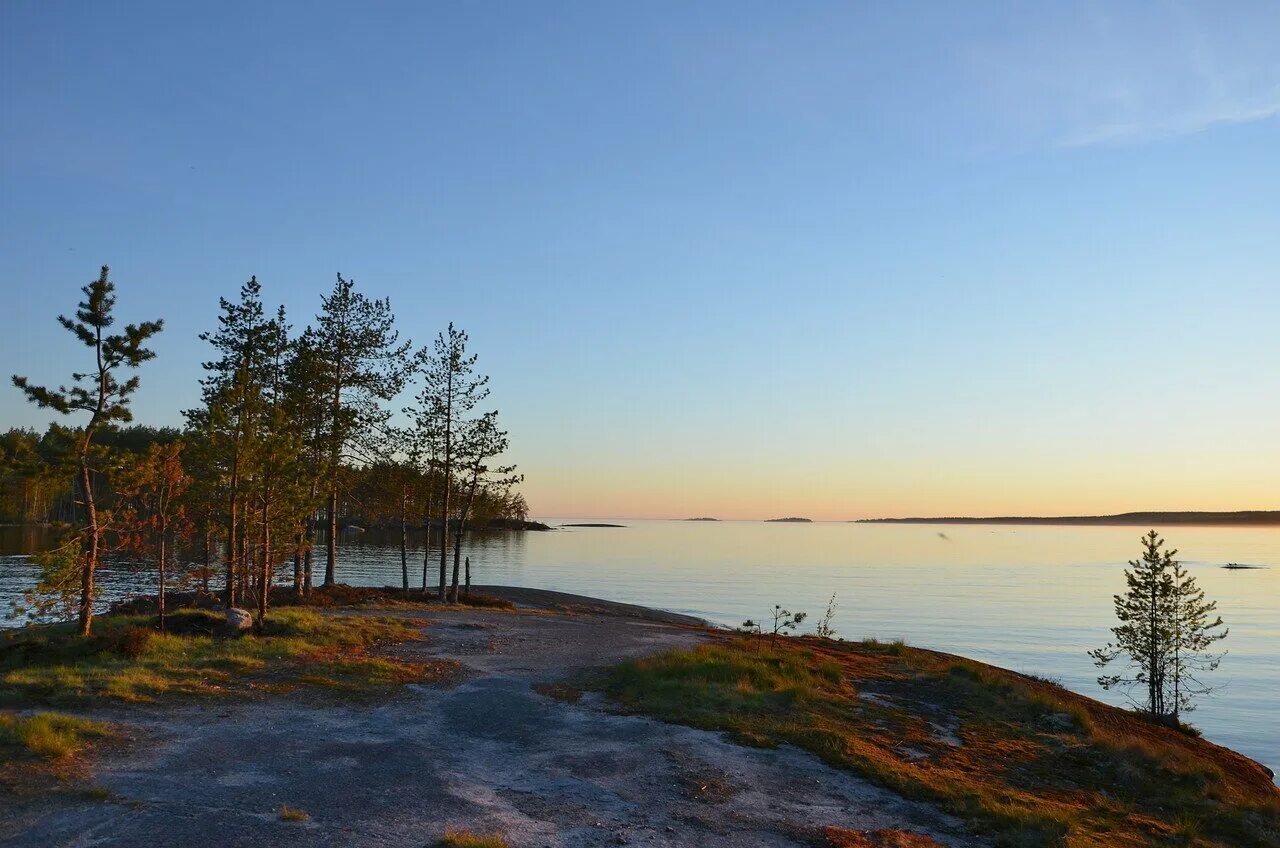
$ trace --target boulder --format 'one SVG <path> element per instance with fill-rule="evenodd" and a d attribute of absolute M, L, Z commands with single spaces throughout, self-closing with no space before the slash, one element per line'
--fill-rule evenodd
<path fill-rule="evenodd" d="M 226 616 L 225 621 L 218 631 L 218 635 L 229 637 L 235 637 L 253 628 L 253 616 L 249 611 L 234 607 L 226 610 Z"/>

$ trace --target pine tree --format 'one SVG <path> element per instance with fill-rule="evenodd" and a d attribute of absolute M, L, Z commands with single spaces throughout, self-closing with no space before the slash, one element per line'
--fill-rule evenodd
<path fill-rule="evenodd" d="M 1172 637 L 1168 665 L 1165 676 L 1172 690 L 1169 701 L 1174 723 L 1178 722 L 1182 713 L 1195 710 L 1194 697 L 1207 694 L 1213 690 L 1199 679 L 1198 675 L 1216 669 L 1225 653 L 1216 653 L 1210 650 L 1216 643 L 1227 637 L 1229 632 L 1220 616 L 1209 617 L 1217 610 L 1216 601 L 1206 601 L 1204 592 L 1179 562 L 1174 562 L 1171 572 L 1172 595 L 1170 604 Z"/>
<path fill-rule="evenodd" d="M 315 389 L 328 405 L 325 425 L 328 496 L 325 586 L 336 582 L 339 476 L 342 463 L 350 456 L 358 461 L 369 461 L 373 453 L 365 437 L 380 432 L 390 415 L 380 404 L 393 398 L 404 386 L 409 374 L 410 341 L 399 343 L 389 299 L 369 299 L 354 289 L 354 281 L 346 280 L 339 274 L 333 291 L 323 301 L 310 340 L 315 354 L 323 363 Z"/>
<path fill-rule="evenodd" d="M 1223 624 L 1219 617 L 1211 623 L 1207 618 L 1217 605 L 1205 602 L 1203 592 L 1176 559 L 1177 551 L 1164 549 L 1164 542 L 1153 529 L 1142 538 L 1143 552 L 1141 559 L 1130 561 L 1125 573 L 1127 591 L 1113 598 L 1118 625 L 1111 629 L 1115 640 L 1089 653 L 1100 669 L 1120 661 L 1127 663 L 1126 671 L 1097 678 L 1103 689 L 1145 689 L 1145 699 L 1141 702 L 1129 696 L 1133 704 L 1155 720 L 1176 722 L 1181 712 L 1191 710 L 1193 696 L 1211 691 L 1194 676 L 1194 672 L 1216 668 L 1221 657 L 1206 653 L 1211 646 L 1228 634 L 1213 632 Z"/>
<path fill-rule="evenodd" d="M 268 341 L 275 335 L 274 320 L 267 317 L 261 295 L 261 287 L 255 276 L 242 286 L 238 303 L 221 298 L 217 330 L 200 334 L 200 339 L 211 343 L 218 357 L 203 364 L 207 375 L 201 380 L 204 407 L 184 412 L 192 437 L 207 439 L 207 458 L 213 466 L 208 471 L 219 477 L 225 501 L 226 581 L 224 600 L 228 607 L 236 606 L 238 591 L 248 572 L 248 550 L 245 513 L 246 481 L 253 445 L 263 408 L 263 390 L 268 362 Z"/>
<path fill-rule="evenodd" d="M 450 591 L 453 601 L 457 601 L 459 589 L 459 565 L 465 530 L 478 494 L 484 491 L 497 499 L 505 499 L 510 490 L 522 481 L 522 475 L 517 474 L 515 465 L 491 466 L 490 461 L 506 452 L 509 442 L 507 432 L 497 428 L 497 410 L 466 423 L 461 434 L 459 449 L 459 465 L 462 478 L 462 487 L 453 547 L 453 580 Z M 470 569 L 468 560 L 466 583 L 468 591 L 470 587 Z"/>
<path fill-rule="evenodd" d="M 439 556 L 439 601 L 446 600 L 449 532 L 459 434 L 472 412 L 488 395 L 488 377 L 476 374 L 474 369 L 477 357 L 466 353 L 468 337 L 466 331 L 458 330 L 450 323 L 445 332 L 440 333 L 434 341 L 434 353 L 420 352 L 418 362 L 424 385 L 417 398 L 418 407 L 406 411 L 412 414 L 426 454 L 433 458 L 441 480 L 439 511 L 442 534 Z M 453 586 L 458 586 L 458 569 L 455 564 Z"/>
<path fill-rule="evenodd" d="M 314 332 L 309 327 L 294 343 L 286 368 L 287 405 L 298 426 L 298 434 L 301 441 L 301 473 L 305 494 L 299 507 L 300 523 L 294 534 L 294 591 L 299 596 L 308 595 L 312 589 L 315 525 L 321 490 L 326 480 L 328 438 L 326 437 L 329 406 L 321 390 L 325 363 L 317 350 Z"/>
<path fill-rule="evenodd" d="M 166 596 L 170 562 L 175 558 L 177 542 L 188 537 L 192 526 L 186 514 L 184 496 L 193 481 L 183 466 L 184 445 L 181 441 L 153 445 L 144 453 L 132 455 L 121 470 L 117 492 L 123 503 L 123 516 L 118 526 L 125 548 L 147 559 L 154 558 L 157 572 L 157 611 L 160 631 L 166 630 Z"/>
<path fill-rule="evenodd" d="M 95 593 L 95 577 L 100 551 L 102 528 L 93 489 L 94 438 L 100 429 L 115 422 L 132 421 L 128 402 L 140 383 L 136 375 L 120 383 L 115 374 L 122 368 L 136 368 L 156 354 L 143 345 L 163 329 L 163 322 L 159 320 L 127 325 L 123 333 L 113 334 L 106 332 L 114 323 L 115 288 L 109 277 L 109 267 L 103 265 L 98 279 L 82 288 L 86 299 L 79 303 L 75 319 L 58 316 L 58 322 L 94 353 L 95 363 L 91 371 L 73 373 L 71 386 L 61 386 L 56 390 L 30 384 L 26 377 L 14 375 L 11 380 L 31 402 L 65 415 L 81 412 L 89 414 L 89 420 L 82 432 L 77 446 L 78 482 L 86 516 L 86 525 L 81 542 L 80 565 L 80 599 L 78 615 L 79 633 L 86 636 L 90 633 Z"/>
<path fill-rule="evenodd" d="M 265 623 L 273 572 L 279 548 L 274 541 L 280 537 L 294 538 L 302 520 L 302 512 L 309 507 L 305 475 L 303 424 L 289 406 L 289 399 L 298 394 L 289 390 L 287 379 L 291 347 L 284 308 L 280 307 L 263 338 L 262 352 L 265 365 L 261 419 L 256 429 L 253 456 L 253 494 L 258 523 L 256 591 L 256 625 L 260 631 Z"/>

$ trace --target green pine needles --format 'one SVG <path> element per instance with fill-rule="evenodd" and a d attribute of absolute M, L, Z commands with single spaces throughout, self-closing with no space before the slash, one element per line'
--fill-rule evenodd
<path fill-rule="evenodd" d="M 1120 688 L 1128 692 L 1132 704 L 1154 719 L 1176 725 L 1180 723 L 1181 713 L 1193 711 L 1195 698 L 1213 691 L 1199 676 L 1217 668 L 1225 652 L 1215 652 L 1212 648 L 1229 634 L 1220 617 L 1215 615 L 1216 602 L 1209 601 L 1185 568 L 1175 558 L 1177 550 L 1165 549 L 1163 541 L 1154 529 L 1142 538 L 1143 557 L 1130 562 L 1125 572 L 1127 591 L 1113 597 L 1118 625 L 1112 629 L 1114 640 L 1101 648 L 1088 652 L 1100 669 L 1123 665 L 1122 672 L 1101 675 L 1097 680 L 1104 689 Z"/>

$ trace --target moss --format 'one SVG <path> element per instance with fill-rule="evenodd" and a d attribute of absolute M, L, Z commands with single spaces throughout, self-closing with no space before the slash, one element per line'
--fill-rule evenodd
<path fill-rule="evenodd" d="M 306 685 L 347 690 L 375 689 L 420 679 L 445 679 L 453 664 L 416 664 L 370 655 L 369 649 L 380 643 L 420 638 L 415 623 L 394 618 L 359 615 L 344 616 L 292 608 L 274 611 L 261 635 L 220 640 L 186 624 L 206 614 L 200 611 L 182 611 L 171 618 L 179 632 L 160 633 L 146 628 L 151 620 L 145 615 L 114 615 L 95 618 L 93 636 L 83 640 L 64 626 L 26 628 L 0 635 L 0 701 L 20 704 L 37 703 L 70 704 L 92 702 L 102 697 L 125 702 L 148 702 L 161 697 L 219 693 L 237 685 L 294 681 Z"/>
<path fill-rule="evenodd" d="M 1047 683 L 970 661 L 891 642 L 840 643 L 812 638 L 783 640 L 772 650 L 756 639 L 740 638 L 617 665 L 597 685 L 631 711 L 700 728 L 726 731 L 737 741 L 766 748 L 787 743 L 810 751 L 833 766 L 850 769 L 905 796 L 934 802 L 990 834 L 998 845 L 1026 846 L 1147 844 L 1173 838 L 1203 846 L 1259 845 L 1280 833 L 1280 797 L 1263 771 L 1238 755 Z"/>

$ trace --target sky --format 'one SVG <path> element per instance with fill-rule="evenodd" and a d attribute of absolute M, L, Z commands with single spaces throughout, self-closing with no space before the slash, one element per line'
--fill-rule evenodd
<path fill-rule="evenodd" d="M 723 3 L 88 3 L 7 0 L 0 9 L 0 354 L 5 371 L 56 384 L 86 355 L 56 323 L 104 262 L 113 268 L 120 320 L 166 319 L 134 404 L 137 421 L 174 426 L 198 399 L 197 381 L 218 303 L 253 273 L 302 327 L 340 271 L 371 296 L 390 297 L 403 335 L 424 344 L 451 320 L 469 331 L 536 515 L 735 518 L 1108 513 L 1135 509 L 1280 509 L 1280 5 L 1268 3 Z M 51 417 L 0 387 L 0 426 L 43 426 Z"/>

